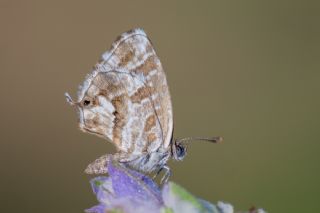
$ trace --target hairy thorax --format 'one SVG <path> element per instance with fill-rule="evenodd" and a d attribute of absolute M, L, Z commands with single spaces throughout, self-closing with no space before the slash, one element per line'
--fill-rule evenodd
<path fill-rule="evenodd" d="M 161 148 L 156 151 L 157 152 L 148 153 L 134 157 L 133 156 L 133 160 L 123 163 L 127 166 L 141 172 L 150 173 L 154 171 L 157 171 L 162 168 L 166 163 L 170 157 L 170 150 L 165 150 Z"/>

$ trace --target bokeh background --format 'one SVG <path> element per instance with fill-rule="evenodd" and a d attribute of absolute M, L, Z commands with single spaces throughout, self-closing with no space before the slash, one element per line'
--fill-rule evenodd
<path fill-rule="evenodd" d="M 239 210 L 245 210 L 253 206 L 262 207 L 271 212 L 319 212 L 320 168 L 319 161 L 320 91 L 320 12 L 319 2 L 313 1 L 121 1 L 22 1 L 0 0 L 0 35 L 1 153 L 0 157 L 1 173 L 0 212 L 81 212 L 97 203 L 88 182 L 90 178 L 82 172 L 87 164 L 102 154 L 115 152 L 113 145 L 95 136 L 78 131 L 76 111 L 65 102 L 64 92 L 68 91 L 75 96 L 78 86 L 103 52 L 107 50 L 115 38 L 123 32 L 136 27 L 143 27 L 153 42 L 167 74 L 174 108 L 175 137 L 220 135 L 224 137 L 224 143 L 218 145 L 198 142 L 191 144 L 187 157 L 182 163 L 170 162 L 173 172 L 172 180 L 176 181 L 198 196 L 214 202 L 221 200 L 230 202 Z"/>

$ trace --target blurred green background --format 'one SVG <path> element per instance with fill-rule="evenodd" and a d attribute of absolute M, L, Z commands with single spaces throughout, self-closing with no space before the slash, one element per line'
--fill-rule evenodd
<path fill-rule="evenodd" d="M 102 154 L 115 152 L 113 145 L 95 136 L 78 131 L 76 111 L 66 103 L 64 96 L 65 90 L 75 95 L 79 85 L 103 52 L 107 50 L 115 38 L 123 32 L 136 27 L 143 27 L 153 42 L 167 74 L 173 101 L 176 137 L 221 135 L 225 139 L 223 144 L 213 144 L 194 142 L 190 147 L 187 158 L 181 163 L 170 162 L 173 172 L 173 179 L 196 195 L 214 202 L 221 200 L 230 202 L 239 210 L 245 210 L 253 206 L 262 207 L 271 212 L 319 212 L 320 168 L 319 161 L 320 91 L 320 6 L 316 1 L 128 1 L 24 1 L 0 0 L 0 10 L 1 120 L 1 196 L 0 212 L 81 212 L 97 203 L 88 182 L 90 178 L 82 172 L 87 164 Z"/>

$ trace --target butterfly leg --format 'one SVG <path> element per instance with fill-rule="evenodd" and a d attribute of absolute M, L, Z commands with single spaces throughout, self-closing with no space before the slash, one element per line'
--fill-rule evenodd
<path fill-rule="evenodd" d="M 117 153 L 113 155 L 109 154 L 104 155 L 100 157 L 93 162 L 89 164 L 85 170 L 85 173 L 88 174 L 106 174 L 107 172 L 107 164 L 111 156 L 113 158 L 111 159 L 117 160 L 119 159 L 119 155 Z"/>
<path fill-rule="evenodd" d="M 163 169 L 163 168 L 164 167 L 160 168 L 152 178 L 153 180 L 157 179 L 155 178 L 160 174 Z"/>
<path fill-rule="evenodd" d="M 164 165 L 159 171 L 163 170 L 164 168 L 165 172 L 162 178 L 161 179 L 160 183 L 163 184 L 163 183 L 167 183 L 171 175 L 171 171 L 169 167 L 166 165 Z"/>
<path fill-rule="evenodd" d="M 169 169 L 169 173 L 170 173 L 170 168 L 166 166 L 163 167 L 161 167 L 152 178 L 154 181 L 158 176 L 165 168 L 164 167 L 165 167 L 167 168 L 165 169 Z M 165 178 L 167 179 L 169 178 L 166 178 L 166 176 L 168 172 L 168 170 L 167 170 L 166 171 L 164 175 L 161 179 L 161 184 L 163 182 Z M 167 182 L 166 180 L 165 182 Z"/>

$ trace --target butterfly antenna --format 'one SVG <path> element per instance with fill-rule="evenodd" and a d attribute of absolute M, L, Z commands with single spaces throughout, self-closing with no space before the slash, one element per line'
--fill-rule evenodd
<path fill-rule="evenodd" d="M 67 93 L 65 93 L 65 96 L 68 103 L 73 106 L 76 105 L 76 102 L 74 101 L 73 100 L 69 94 Z"/>
<path fill-rule="evenodd" d="M 215 137 L 191 137 L 179 139 L 175 140 L 177 141 L 175 142 L 180 144 L 183 143 L 187 143 L 187 142 L 199 140 L 200 141 L 205 141 L 215 143 L 219 143 L 223 141 L 223 138 L 219 136 Z"/>

